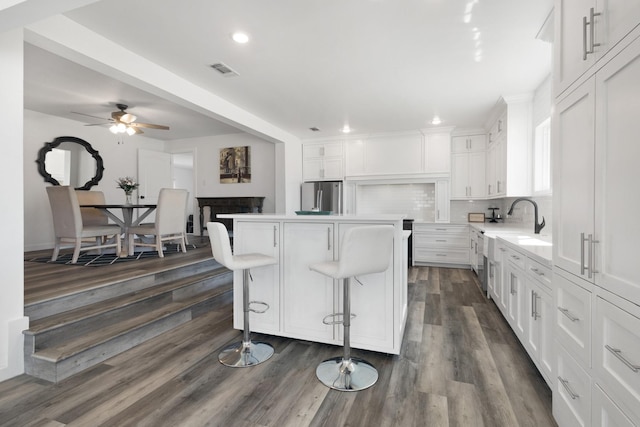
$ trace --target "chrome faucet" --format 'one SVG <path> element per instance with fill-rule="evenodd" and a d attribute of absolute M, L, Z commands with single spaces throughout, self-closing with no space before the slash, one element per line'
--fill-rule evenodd
<path fill-rule="evenodd" d="M 542 229 L 545 225 L 545 220 L 543 215 L 542 219 L 542 223 L 538 223 L 538 207 L 536 202 L 528 198 L 517 198 L 512 204 L 507 214 L 508 215 L 512 215 L 513 211 L 515 205 L 521 201 L 527 201 L 533 204 L 534 208 L 534 233 L 539 234 Z"/>

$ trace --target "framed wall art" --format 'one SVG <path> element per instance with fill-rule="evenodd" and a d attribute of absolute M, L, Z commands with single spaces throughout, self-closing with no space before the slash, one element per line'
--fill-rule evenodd
<path fill-rule="evenodd" d="M 219 168 L 220 172 L 220 183 L 251 183 L 251 165 L 250 146 L 242 146 L 240 147 L 232 147 L 220 149 L 220 164 Z"/>

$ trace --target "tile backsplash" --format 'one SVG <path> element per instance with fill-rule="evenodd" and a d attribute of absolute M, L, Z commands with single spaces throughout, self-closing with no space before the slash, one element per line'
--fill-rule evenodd
<path fill-rule="evenodd" d="M 356 212 L 359 214 L 404 214 L 417 221 L 435 222 L 435 184 L 431 183 L 421 183 L 419 184 L 392 184 L 358 185 L 356 193 Z"/>

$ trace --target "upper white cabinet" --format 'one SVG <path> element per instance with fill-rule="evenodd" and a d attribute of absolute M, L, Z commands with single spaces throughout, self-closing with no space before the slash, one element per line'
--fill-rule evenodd
<path fill-rule="evenodd" d="M 450 150 L 451 142 L 449 128 L 416 132 L 368 136 L 348 139 L 345 146 L 345 168 L 347 177 L 374 176 L 380 176 L 391 175 L 395 176 L 428 175 L 440 177 L 450 174 Z"/>
<path fill-rule="evenodd" d="M 480 135 L 474 135 L 456 136 L 452 138 L 451 171 L 451 199 L 480 199 L 486 197 L 485 186 L 485 172 L 486 157 L 485 159 L 486 138 L 484 134 Z"/>
<path fill-rule="evenodd" d="M 473 135 L 455 136 L 451 138 L 451 153 L 460 153 L 473 152 L 484 151 L 487 145 L 486 140 L 486 136 L 483 134 L 476 134 L 478 135 Z"/>
<path fill-rule="evenodd" d="M 554 83 L 556 95 L 560 94 L 582 75 L 592 66 L 614 48 L 623 48 L 616 45 L 640 23 L 640 2 L 627 0 L 556 0 L 555 4 L 554 71 Z"/>
<path fill-rule="evenodd" d="M 532 191 L 532 96 L 528 94 L 520 96 L 505 97 L 500 100 L 493 115 L 498 117 L 489 125 L 491 142 L 487 151 L 486 193 L 489 198 L 500 197 L 517 197 L 530 196 Z"/>
<path fill-rule="evenodd" d="M 332 180 L 342 180 L 344 177 L 343 156 L 343 141 L 331 141 L 327 142 L 308 142 L 303 145 L 303 181 Z"/>

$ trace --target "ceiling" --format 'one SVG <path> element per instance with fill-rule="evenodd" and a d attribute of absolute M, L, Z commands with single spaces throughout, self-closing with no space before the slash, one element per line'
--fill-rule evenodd
<path fill-rule="evenodd" d="M 429 128 L 434 114 L 442 118 L 441 126 L 481 128 L 499 97 L 531 92 L 550 74 L 551 44 L 535 38 L 552 8 L 553 0 L 240 0 L 232 1 L 192 0 L 187 3 L 168 0 L 103 0 L 64 14 L 69 18 L 301 139 L 340 136 L 343 125 L 349 125 L 354 134 L 406 131 Z M 147 136 L 160 139 L 175 139 L 240 132 L 232 127 L 27 44 L 25 52 L 25 108 L 88 123 L 101 122 L 72 112 L 108 118 L 116 103 L 127 103 L 138 121 L 169 125 L 170 131 L 144 130 Z M 240 75 L 224 78 L 209 65 L 222 61 Z M 229 35 L 238 29 L 250 34 L 249 44 L 236 44 Z"/>

